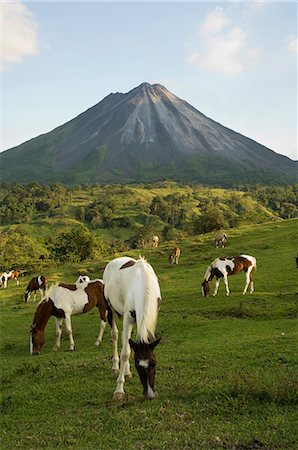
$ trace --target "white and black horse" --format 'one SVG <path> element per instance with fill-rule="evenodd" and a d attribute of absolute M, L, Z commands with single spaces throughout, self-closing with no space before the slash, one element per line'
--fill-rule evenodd
<path fill-rule="evenodd" d="M 221 247 L 221 248 L 225 247 L 225 246 L 227 239 L 227 235 L 224 233 L 217 233 L 214 239 L 215 245 L 216 248 Z"/>
<path fill-rule="evenodd" d="M 112 310 L 112 332 L 114 347 L 113 370 L 119 373 L 118 338 L 118 331 L 116 323 L 116 317 L 123 316 L 123 326 L 120 371 L 117 382 L 114 398 L 121 399 L 124 395 L 124 389 L 125 377 L 131 378 L 130 365 L 130 346 L 134 351 L 135 366 L 138 372 L 140 380 L 143 386 L 143 393 L 146 398 L 152 399 L 156 396 L 154 391 L 156 359 L 153 351 L 160 339 L 155 340 L 155 331 L 161 296 L 158 280 L 152 266 L 142 258 L 136 260 L 129 257 L 121 257 L 113 260 L 107 264 L 103 276 L 105 297 Z M 136 324 L 137 332 L 135 343 L 130 339 L 134 324 Z"/>
<path fill-rule="evenodd" d="M 75 284 L 81 283 L 85 283 L 90 281 L 90 280 L 89 276 L 85 275 L 80 275 L 76 281 L 75 280 Z"/>
<path fill-rule="evenodd" d="M 40 276 L 32 278 L 28 284 L 27 288 L 24 294 L 24 298 L 26 303 L 30 300 L 30 295 L 33 291 L 34 293 L 34 303 L 36 300 L 36 292 L 39 290 L 41 298 L 42 299 L 44 294 L 46 293 L 48 286 L 48 282 L 45 276 L 41 275 Z"/>
<path fill-rule="evenodd" d="M 215 259 L 208 267 L 205 274 L 204 279 L 202 283 L 202 295 L 205 297 L 209 295 L 211 282 L 214 277 L 216 277 L 216 284 L 213 296 L 217 294 L 221 278 L 223 277 L 226 288 L 226 294 L 229 295 L 230 291 L 228 283 L 228 276 L 236 274 L 243 270 L 246 275 L 246 283 L 243 291 L 243 295 L 245 295 L 250 283 L 250 294 L 254 291 L 253 281 L 251 273 L 254 268 L 256 271 L 256 259 L 252 256 L 242 254 L 231 258 L 225 257 L 220 257 Z"/>

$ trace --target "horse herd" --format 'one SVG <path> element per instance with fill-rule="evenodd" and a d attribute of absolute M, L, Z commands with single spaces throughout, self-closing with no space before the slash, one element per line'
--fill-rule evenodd
<path fill-rule="evenodd" d="M 120 399 L 124 397 L 124 384 L 126 378 L 131 378 L 130 363 L 130 352 L 134 349 L 134 362 L 142 384 L 144 397 L 152 400 L 155 396 L 155 375 L 156 359 L 153 351 L 162 338 L 156 339 L 155 335 L 158 313 L 161 303 L 161 294 L 158 279 L 152 266 L 142 256 L 137 260 L 130 257 L 120 257 L 114 259 L 107 264 L 104 270 L 102 279 L 90 280 L 89 276 L 80 276 L 74 284 L 59 283 L 52 285 L 48 290 L 48 280 L 42 275 L 31 279 L 24 294 L 25 302 L 29 301 L 32 291 L 36 300 L 36 291 L 40 291 L 41 299 L 36 308 L 30 331 L 30 354 L 35 356 L 39 354 L 45 342 L 45 328 L 51 316 L 55 316 L 56 332 L 55 350 L 59 351 L 62 332 L 62 323 L 64 319 L 66 331 L 69 337 L 69 350 L 74 351 L 75 345 L 72 331 L 71 316 L 85 313 L 97 306 L 100 319 L 100 329 L 95 345 L 100 346 L 107 323 L 110 325 L 113 348 L 113 356 L 112 369 L 118 375 L 114 398 Z M 242 254 L 231 258 L 221 257 L 214 260 L 207 268 L 202 284 L 202 296 L 208 296 L 212 279 L 216 276 L 216 285 L 213 295 L 217 294 L 221 278 L 225 279 L 226 295 L 230 294 L 228 282 L 228 276 L 244 271 L 246 275 L 246 281 L 243 293 L 245 295 L 250 284 L 250 293 L 254 291 L 251 273 L 256 267 L 256 259 L 252 256 Z M 123 322 L 121 354 L 119 359 L 118 348 L 118 334 L 117 320 L 120 316 Z M 176 246 L 169 255 L 169 262 L 178 264 L 180 249 Z M 131 340 L 131 336 L 134 325 L 136 325 L 136 341 Z"/>

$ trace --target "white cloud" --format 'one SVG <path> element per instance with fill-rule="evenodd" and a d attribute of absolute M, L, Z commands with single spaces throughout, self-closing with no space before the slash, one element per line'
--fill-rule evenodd
<path fill-rule="evenodd" d="M 287 49 L 293 52 L 298 53 L 298 39 L 291 36 L 287 40 Z"/>
<path fill-rule="evenodd" d="M 218 7 L 215 10 L 210 12 L 206 17 L 200 28 L 200 32 L 207 35 L 216 33 L 220 31 L 225 27 L 228 22 L 228 19 L 225 13 L 222 8 Z"/>
<path fill-rule="evenodd" d="M 230 75 L 238 75 L 248 68 L 252 62 L 256 59 L 259 53 L 259 48 L 250 48 L 248 41 L 247 33 L 238 26 L 231 26 L 231 21 L 221 7 L 217 7 L 207 15 L 200 28 L 201 37 L 198 46 L 198 51 L 193 52 L 186 58 L 186 62 L 191 65 L 208 70 L 221 72 Z"/>
<path fill-rule="evenodd" d="M 27 56 L 34 56 L 38 54 L 38 29 L 37 24 L 32 14 L 26 6 L 19 1 L 2 3 L 2 36 L 1 61 L 5 64 L 19 63 Z"/>
<path fill-rule="evenodd" d="M 240 28 L 236 27 L 225 33 L 220 33 L 207 39 L 204 49 L 200 52 L 196 52 L 192 54 L 187 58 L 187 62 L 208 70 L 222 72 L 229 75 L 238 75 L 242 73 L 259 54 L 259 49 L 255 48 L 248 48 L 247 43 L 247 36 Z"/>

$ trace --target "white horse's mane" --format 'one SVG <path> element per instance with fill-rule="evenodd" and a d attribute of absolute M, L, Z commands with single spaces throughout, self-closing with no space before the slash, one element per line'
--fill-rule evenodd
<path fill-rule="evenodd" d="M 155 330 L 156 326 L 158 309 L 157 300 L 157 292 L 156 287 L 158 290 L 158 296 L 161 297 L 158 283 L 156 275 L 151 265 L 146 260 L 144 257 L 140 256 L 133 267 L 142 265 L 144 269 L 143 273 L 144 275 L 143 281 L 144 297 L 144 303 L 135 305 L 136 309 L 137 323 L 137 342 L 144 342 L 148 343 L 150 340 L 155 338 Z"/>

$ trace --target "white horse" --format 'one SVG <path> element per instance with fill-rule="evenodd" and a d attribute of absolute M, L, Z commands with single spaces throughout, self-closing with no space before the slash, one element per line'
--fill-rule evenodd
<path fill-rule="evenodd" d="M 228 283 L 228 276 L 236 274 L 243 270 L 246 275 L 246 283 L 243 291 L 243 295 L 245 295 L 250 283 L 250 293 L 254 292 L 253 280 L 251 274 L 252 270 L 255 269 L 256 271 L 256 260 L 253 256 L 243 255 L 232 257 L 233 258 L 222 257 L 216 258 L 207 269 L 202 284 L 202 294 L 204 297 L 209 295 L 210 287 L 211 282 L 214 276 L 216 277 L 216 283 L 215 290 L 213 296 L 217 294 L 221 278 L 223 277 L 226 288 L 226 295 L 230 295 L 230 291 Z"/>
<path fill-rule="evenodd" d="M 70 344 L 69 350 L 73 351 L 75 347 L 72 331 L 71 316 L 86 313 L 96 306 L 98 308 L 101 320 L 100 331 L 97 339 L 95 345 L 100 346 L 105 328 L 108 315 L 108 307 L 104 297 L 102 280 L 95 280 L 85 283 L 80 283 L 72 285 L 61 283 L 51 286 L 45 298 L 37 306 L 31 327 L 30 346 L 30 353 L 33 355 L 38 355 L 45 341 L 44 331 L 50 317 L 54 315 L 56 322 L 56 336 L 55 351 L 59 351 L 62 332 L 62 323 L 65 318 L 66 330 L 69 336 Z"/>
<path fill-rule="evenodd" d="M 114 348 L 113 365 L 112 370 L 119 373 L 118 338 L 118 330 L 116 324 L 116 315 L 123 317 L 123 327 L 120 372 L 117 381 L 117 386 L 113 397 L 120 399 L 124 397 L 124 389 L 125 377 L 131 377 L 130 366 L 130 347 L 134 349 L 135 357 L 135 363 L 143 388 L 143 393 L 146 398 L 151 399 L 155 397 L 154 385 L 156 360 L 153 351 L 161 339 L 155 340 L 155 331 L 161 296 L 158 280 L 152 266 L 142 258 L 136 260 L 129 257 L 121 257 L 113 260 L 107 264 L 103 276 L 105 297 L 112 310 L 112 333 Z M 137 330 L 136 343 L 130 339 L 133 327 L 136 322 Z"/>

